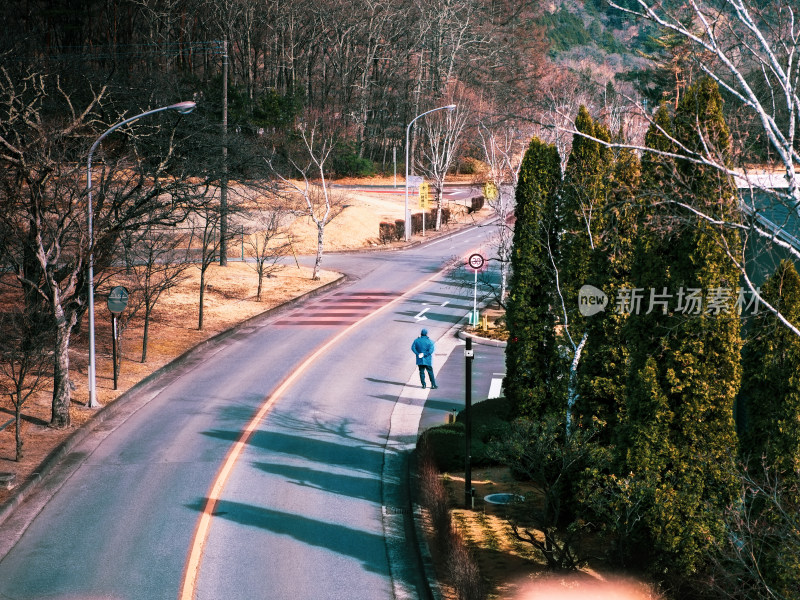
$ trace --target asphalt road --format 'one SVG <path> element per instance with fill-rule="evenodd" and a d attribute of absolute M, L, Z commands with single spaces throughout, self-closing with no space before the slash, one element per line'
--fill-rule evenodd
<path fill-rule="evenodd" d="M 444 405 L 431 405 L 422 419 L 428 392 L 420 389 L 410 345 L 423 325 L 436 341 L 441 398 L 463 398 L 463 377 L 446 374 L 457 342 L 450 329 L 471 309 L 471 287 L 463 287 L 441 271 L 446 264 L 485 247 L 493 228 L 484 226 L 402 252 L 325 256 L 324 266 L 347 272 L 351 282 L 287 311 L 247 326 L 221 343 L 200 350 L 179 367 L 140 390 L 115 419 L 110 419 L 66 457 L 66 464 L 0 527 L 0 564 L 0 598 L 164 599 L 381 599 L 422 597 L 417 551 L 410 543 L 404 481 L 404 452 L 414 440 L 420 422 L 437 420 Z M 472 278 L 462 267 L 454 274 Z"/>

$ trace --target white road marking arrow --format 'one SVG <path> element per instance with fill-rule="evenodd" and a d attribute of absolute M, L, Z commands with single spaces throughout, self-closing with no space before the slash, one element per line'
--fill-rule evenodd
<path fill-rule="evenodd" d="M 486 399 L 499 398 L 502 393 L 502 386 L 503 378 L 492 378 L 488 395 Z"/>
<path fill-rule="evenodd" d="M 426 308 L 414 316 L 415 320 L 419 321 L 428 319 L 424 315 L 424 313 L 431 309 L 427 308 Z"/>

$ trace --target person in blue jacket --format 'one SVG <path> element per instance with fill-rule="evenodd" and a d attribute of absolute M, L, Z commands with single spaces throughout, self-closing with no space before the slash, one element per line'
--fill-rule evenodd
<path fill-rule="evenodd" d="M 422 329 L 419 337 L 414 340 L 411 347 L 412 352 L 414 352 L 419 371 L 422 388 L 426 388 L 425 372 L 427 371 L 431 382 L 431 389 L 437 389 L 437 387 L 433 371 L 432 363 L 432 359 L 435 349 L 434 342 L 428 338 L 428 334 L 427 329 Z"/>

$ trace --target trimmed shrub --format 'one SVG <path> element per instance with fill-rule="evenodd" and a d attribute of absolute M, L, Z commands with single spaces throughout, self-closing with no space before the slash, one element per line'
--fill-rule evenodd
<path fill-rule="evenodd" d="M 444 225 L 448 224 L 450 222 L 451 212 L 449 208 L 442 207 L 441 218 L 441 224 Z M 435 226 L 437 209 L 435 207 L 429 211 L 427 218 L 427 222 L 431 227 Z"/>
<path fill-rule="evenodd" d="M 450 209 L 448 208 L 443 207 L 442 210 L 442 223 L 443 225 L 448 224 L 450 223 L 451 213 Z"/>
<path fill-rule="evenodd" d="M 386 244 L 394 240 L 396 235 L 395 224 L 390 222 L 381 222 L 379 225 L 379 239 L 381 243 Z"/>
<path fill-rule="evenodd" d="M 405 235 L 405 219 L 396 219 L 395 222 L 395 239 L 399 241 L 400 240 L 404 239 Z"/>
<path fill-rule="evenodd" d="M 421 233 L 423 229 L 422 213 L 414 213 L 411 217 L 411 233 L 414 234 Z"/>
<path fill-rule="evenodd" d="M 438 470 L 445 472 L 450 472 L 463 470 L 465 465 L 465 429 L 463 423 L 455 423 L 431 428 L 424 433 L 426 441 L 430 447 L 431 457 Z"/>
<path fill-rule="evenodd" d="M 483 208 L 484 204 L 484 196 L 474 197 L 471 200 L 471 205 L 468 210 L 469 213 L 477 212 Z"/>
<path fill-rule="evenodd" d="M 509 402 L 504 398 L 497 398 L 475 403 L 472 407 L 472 434 L 471 451 L 473 468 L 496 464 L 488 455 L 488 445 L 493 438 L 502 436 L 509 425 L 511 410 Z M 459 471 L 463 470 L 465 465 L 465 414 L 462 410 L 457 416 L 455 423 L 432 428 L 424 433 L 431 458 L 439 470 L 446 472 Z"/>

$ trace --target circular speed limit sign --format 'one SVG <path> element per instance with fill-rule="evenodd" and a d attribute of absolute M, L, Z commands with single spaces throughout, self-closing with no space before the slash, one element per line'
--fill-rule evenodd
<path fill-rule="evenodd" d="M 468 260 L 468 264 L 471 268 L 475 270 L 479 270 L 483 267 L 485 260 L 481 254 L 476 253 L 469 256 Z"/>

